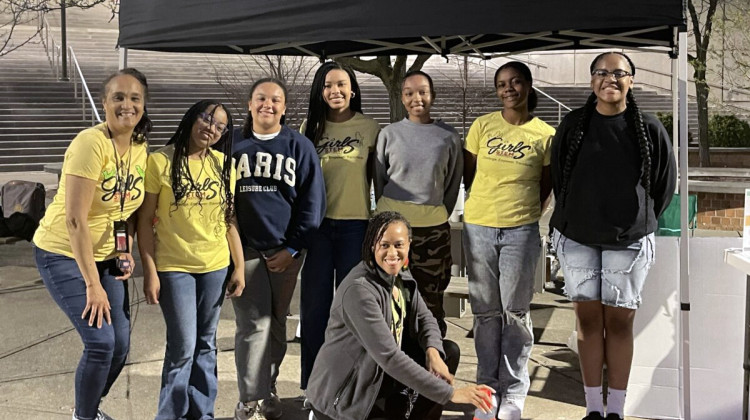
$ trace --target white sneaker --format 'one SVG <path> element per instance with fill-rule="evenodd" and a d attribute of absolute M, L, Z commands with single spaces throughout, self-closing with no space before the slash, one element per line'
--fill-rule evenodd
<path fill-rule="evenodd" d="M 261 412 L 260 405 L 257 401 L 252 403 L 246 404 L 240 401 L 235 409 L 234 420 L 266 420 L 266 418 Z"/>
<path fill-rule="evenodd" d="M 100 409 L 98 409 L 97 415 L 94 420 L 114 420 L 113 418 L 105 413 Z M 75 414 L 75 410 L 72 415 L 72 420 L 79 420 L 79 419 Z"/>
<path fill-rule="evenodd" d="M 516 402 L 507 400 L 503 400 L 501 404 L 498 409 L 497 420 L 521 420 L 522 408 L 518 406 Z"/>
<path fill-rule="evenodd" d="M 260 404 L 260 410 L 267 420 L 275 420 L 280 419 L 283 413 L 280 399 L 279 398 L 276 393 L 272 392 L 269 398 L 262 400 Z"/>

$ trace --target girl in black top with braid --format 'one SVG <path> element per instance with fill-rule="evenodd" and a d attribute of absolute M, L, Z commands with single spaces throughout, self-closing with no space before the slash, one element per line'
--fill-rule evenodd
<path fill-rule="evenodd" d="M 649 269 L 654 260 L 654 234 L 660 216 L 671 200 L 676 180 L 675 160 L 667 131 L 657 119 L 640 111 L 632 91 L 636 67 L 626 54 L 610 51 L 596 57 L 590 65 L 592 93 L 583 108 L 572 111 L 562 121 L 553 140 L 551 167 L 556 204 L 550 224 L 554 229 L 553 238 L 565 277 L 565 292 L 573 302 L 577 317 L 578 347 L 587 405 L 587 420 L 603 419 L 602 370 L 606 360 L 608 389 L 606 420 L 624 419 L 623 409 L 633 353 L 633 320 L 641 299 L 640 294 Z"/>

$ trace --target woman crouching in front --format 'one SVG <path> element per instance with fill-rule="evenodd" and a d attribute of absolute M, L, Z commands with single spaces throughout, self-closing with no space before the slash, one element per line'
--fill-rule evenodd
<path fill-rule="evenodd" d="M 316 359 L 307 390 L 307 396 L 312 406 L 311 417 L 319 420 L 368 419 L 440 419 L 443 403 L 468 403 L 489 412 L 491 388 L 483 385 L 473 385 L 458 389 L 453 387 L 453 377 L 459 362 L 459 348 L 454 342 L 442 340 L 437 322 L 426 306 L 409 271 L 405 270 L 411 242 L 411 227 L 405 218 L 397 212 L 384 212 L 375 216 L 369 223 L 362 249 L 362 261 L 352 269 L 337 290 L 331 309 L 330 318 L 325 334 L 325 342 Z"/>

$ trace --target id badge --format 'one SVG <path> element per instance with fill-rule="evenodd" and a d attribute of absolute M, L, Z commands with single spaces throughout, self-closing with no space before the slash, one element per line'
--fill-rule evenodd
<path fill-rule="evenodd" d="M 114 221 L 115 251 L 121 253 L 129 253 L 128 229 L 128 225 L 126 221 Z"/>

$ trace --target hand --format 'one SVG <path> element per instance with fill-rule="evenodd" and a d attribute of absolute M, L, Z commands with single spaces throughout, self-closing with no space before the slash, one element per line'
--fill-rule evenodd
<path fill-rule="evenodd" d="M 266 264 L 268 268 L 271 272 L 279 273 L 285 271 L 288 266 L 295 260 L 287 249 L 282 249 L 270 257 L 266 258 Z"/>
<path fill-rule="evenodd" d="M 131 253 L 121 253 L 118 258 L 118 268 L 122 271 L 123 275 L 114 278 L 117 280 L 124 281 L 130 278 L 132 274 L 135 267 L 135 263 Z"/>
<path fill-rule="evenodd" d="M 103 317 L 106 320 L 107 324 L 111 325 L 110 311 L 111 307 L 106 292 L 100 284 L 96 285 L 88 286 L 86 289 L 86 306 L 83 311 L 81 317 L 82 319 L 86 319 L 86 314 L 89 313 L 89 320 L 88 325 L 93 326 L 96 320 L 96 327 L 101 329 Z"/>
<path fill-rule="evenodd" d="M 462 404 L 471 404 L 487 413 L 489 413 L 492 409 L 492 404 L 490 394 L 496 393 L 493 389 L 485 385 L 473 385 L 465 387 L 459 389 L 455 389 L 453 395 L 450 400 L 452 402 Z"/>
<path fill-rule="evenodd" d="M 238 297 L 242 295 L 245 285 L 244 272 L 244 268 L 239 270 L 234 270 L 227 285 L 227 289 L 225 293 L 225 298 L 230 299 L 228 298 Z"/>
<path fill-rule="evenodd" d="M 429 347 L 426 352 L 426 362 L 425 366 L 428 371 L 434 375 L 446 381 L 448 384 L 453 385 L 454 377 L 449 371 L 447 366 L 436 349 L 432 347 Z"/>
<path fill-rule="evenodd" d="M 160 288 L 160 279 L 156 273 L 144 273 L 144 277 L 143 290 L 146 301 L 149 304 L 159 304 Z"/>

